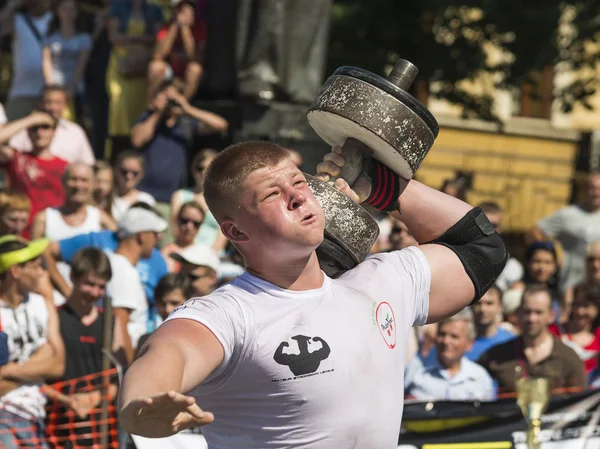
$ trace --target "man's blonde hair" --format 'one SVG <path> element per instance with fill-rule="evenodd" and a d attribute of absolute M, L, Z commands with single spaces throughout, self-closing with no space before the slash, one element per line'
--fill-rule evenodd
<path fill-rule="evenodd" d="M 209 166 L 204 179 L 204 194 L 207 205 L 219 223 L 228 217 L 227 211 L 235 207 L 239 199 L 243 184 L 250 173 L 263 168 L 273 167 L 285 160 L 290 158 L 288 151 L 275 143 L 264 141 L 249 141 L 232 145 L 218 154 Z"/>

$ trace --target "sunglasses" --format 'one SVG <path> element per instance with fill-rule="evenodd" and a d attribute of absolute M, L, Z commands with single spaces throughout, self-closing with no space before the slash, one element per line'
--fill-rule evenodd
<path fill-rule="evenodd" d="M 190 223 L 192 223 L 195 228 L 199 228 L 202 224 L 202 222 L 200 221 L 196 221 L 191 219 L 185 218 L 179 218 L 179 223 L 182 225 L 186 225 Z"/>
<path fill-rule="evenodd" d="M 120 173 L 125 177 L 127 177 L 128 174 L 132 174 L 135 178 L 136 177 L 140 174 L 140 171 L 132 170 L 130 170 L 122 168 L 121 170 L 120 168 Z"/>
<path fill-rule="evenodd" d="M 211 277 L 211 275 L 206 273 L 204 274 L 196 274 L 190 273 L 188 276 L 191 281 L 193 282 L 204 278 Z"/>
<path fill-rule="evenodd" d="M 50 125 L 38 125 L 36 126 L 30 127 L 31 131 L 35 132 L 41 129 L 42 130 L 47 130 L 54 129 L 54 127 Z"/>

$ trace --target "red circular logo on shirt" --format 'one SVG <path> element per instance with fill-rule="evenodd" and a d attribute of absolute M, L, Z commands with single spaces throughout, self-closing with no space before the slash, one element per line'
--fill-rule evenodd
<path fill-rule="evenodd" d="M 381 302 L 377 307 L 375 315 L 376 315 L 376 321 L 380 332 L 385 342 L 390 349 L 394 349 L 396 345 L 396 324 L 393 310 L 388 302 Z"/>

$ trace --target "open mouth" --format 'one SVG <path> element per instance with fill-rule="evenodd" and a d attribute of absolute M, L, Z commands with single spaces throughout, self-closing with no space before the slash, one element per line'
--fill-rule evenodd
<path fill-rule="evenodd" d="M 306 215 L 302 218 L 301 222 L 308 222 L 312 220 L 315 216 L 315 214 L 311 213 Z"/>

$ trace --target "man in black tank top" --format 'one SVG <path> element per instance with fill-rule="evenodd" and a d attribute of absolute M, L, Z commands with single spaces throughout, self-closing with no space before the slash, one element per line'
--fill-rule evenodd
<path fill-rule="evenodd" d="M 48 428 L 56 439 L 55 443 L 60 447 L 91 446 L 98 443 L 97 426 L 100 415 L 104 377 L 100 374 L 102 370 L 102 352 L 104 337 L 104 320 L 103 311 L 96 305 L 104 297 L 107 284 L 112 276 L 110 262 L 102 250 L 89 247 L 80 250 L 74 255 L 71 264 L 72 293 L 65 304 L 59 309 L 60 331 L 65 344 L 66 360 L 65 375 L 58 387 L 61 394 L 57 396 L 48 415 Z M 112 379 L 108 391 L 108 397 L 111 402 L 117 395 L 116 379 Z M 84 423 L 91 423 L 87 427 Z"/>

